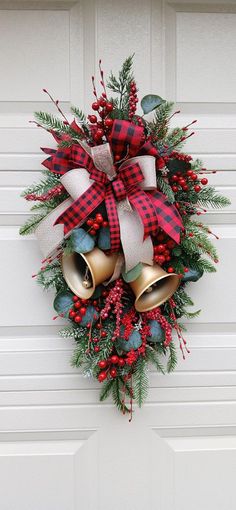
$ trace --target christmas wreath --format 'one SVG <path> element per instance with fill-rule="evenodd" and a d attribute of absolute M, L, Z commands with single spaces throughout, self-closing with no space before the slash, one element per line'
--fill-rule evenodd
<path fill-rule="evenodd" d="M 68 319 L 69 325 L 60 332 L 62 337 L 74 338 L 76 346 L 72 361 L 75 367 L 83 366 L 85 374 L 94 376 L 102 385 L 100 400 L 104 400 L 111 394 L 116 405 L 123 413 L 132 413 L 133 399 L 140 407 L 148 394 L 148 367 L 151 363 L 161 373 L 173 371 L 177 362 L 175 343 L 177 339 L 184 358 L 188 351 L 183 333 L 184 327 L 178 319 L 195 317 L 199 312 L 190 313 L 186 308 L 194 304 L 186 291 L 189 282 L 195 282 L 206 272 L 214 272 L 217 260 L 217 252 L 209 237 L 214 234 L 198 217 L 206 212 L 206 207 L 220 208 L 229 204 L 228 199 L 216 193 L 215 188 L 208 186 L 207 173 L 200 160 L 195 161 L 181 150 L 186 139 L 194 134 L 188 130 L 194 122 L 181 128 L 169 128 L 170 119 L 179 112 L 171 113 L 174 104 L 152 94 L 146 95 L 139 103 L 144 114 L 136 113 L 139 101 L 132 69 L 132 56 L 124 62 L 117 78 L 112 72 L 106 86 L 103 71 L 99 62 L 101 94 L 97 93 L 94 76 L 92 80 L 95 99 L 92 105 L 93 113 L 86 117 L 80 109 L 72 107 L 73 121 L 67 119 L 56 100 L 44 89 L 57 108 L 62 120 L 45 112 L 36 112 L 36 124 L 51 133 L 57 144 L 57 149 L 41 148 L 47 157 L 43 162 L 43 179 L 23 192 L 25 200 L 37 202 L 32 208 L 33 214 L 19 232 L 24 235 L 35 232 L 44 257 L 41 267 L 35 278 L 46 289 L 54 288 L 56 292 L 54 307 L 58 315 Z M 114 93 L 114 97 L 108 97 L 108 89 Z"/>

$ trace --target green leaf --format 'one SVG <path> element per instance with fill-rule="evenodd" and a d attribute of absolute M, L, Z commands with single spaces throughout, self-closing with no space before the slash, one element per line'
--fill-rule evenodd
<path fill-rule="evenodd" d="M 141 336 L 139 332 L 140 331 L 134 330 L 129 337 L 129 339 L 127 340 L 123 338 L 119 338 L 117 341 L 118 347 L 120 347 L 123 351 L 128 352 L 133 349 L 135 350 L 139 348 L 141 346 L 142 342 Z"/>
<path fill-rule="evenodd" d="M 53 303 L 54 308 L 58 314 L 68 315 L 69 309 L 72 307 L 73 303 L 73 294 L 67 291 L 60 291 L 56 296 Z"/>
<path fill-rule="evenodd" d="M 164 101 L 160 96 L 152 94 L 147 94 L 149 95 L 144 96 L 141 101 L 141 106 L 144 113 L 145 114 L 149 113 L 161 105 Z"/>
<path fill-rule="evenodd" d="M 179 257 L 182 253 L 182 249 L 178 246 L 174 247 L 174 248 L 172 252 L 173 255 Z"/>
<path fill-rule="evenodd" d="M 95 322 L 98 320 L 99 316 L 94 307 L 90 305 L 87 308 L 86 314 L 83 317 L 81 323 L 80 321 L 80 326 L 86 326 L 88 323 Z"/>
<path fill-rule="evenodd" d="M 71 246 L 74 251 L 78 253 L 85 253 L 89 252 L 93 249 L 95 245 L 95 241 L 93 237 L 83 229 L 81 228 L 77 228 L 72 231 L 72 233 L 70 238 L 71 244 Z"/>
<path fill-rule="evenodd" d="M 133 281 L 137 279 L 140 275 L 142 271 L 142 267 L 143 267 L 142 263 L 138 263 L 136 266 L 129 271 L 127 272 L 122 272 L 122 276 L 125 282 L 128 283 Z"/>
<path fill-rule="evenodd" d="M 184 282 L 195 282 L 199 280 L 202 276 L 203 274 L 203 270 L 200 271 L 195 269 L 190 268 L 189 267 L 188 272 L 184 273 L 184 276 L 183 276 L 181 281 Z"/>
<path fill-rule="evenodd" d="M 167 168 L 168 168 L 170 173 L 174 173 L 178 171 L 182 173 L 184 173 L 189 169 L 191 168 L 191 164 L 182 160 L 176 159 L 171 159 L 167 164 Z"/>
<path fill-rule="evenodd" d="M 165 335 L 163 330 L 160 325 L 156 320 L 150 320 L 148 324 L 149 324 L 151 333 L 151 337 L 150 335 L 149 340 L 151 342 L 157 343 L 155 342 L 160 343 L 165 339 Z"/>
<path fill-rule="evenodd" d="M 103 227 L 99 230 L 98 241 L 98 247 L 102 250 L 109 250 L 111 246 L 110 237 L 110 231 L 109 227 Z"/>

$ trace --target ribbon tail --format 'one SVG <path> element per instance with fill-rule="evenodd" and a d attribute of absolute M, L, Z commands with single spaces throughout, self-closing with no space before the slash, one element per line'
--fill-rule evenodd
<path fill-rule="evenodd" d="M 39 243 L 39 246 L 44 257 L 46 258 L 53 254 L 53 253 L 63 241 L 64 237 L 64 232 L 63 225 L 55 225 L 55 220 L 57 219 L 58 215 L 63 213 L 73 202 L 70 198 L 65 200 L 50 213 L 40 222 L 35 231 L 35 235 Z"/>
<path fill-rule="evenodd" d="M 125 259 L 125 271 L 128 272 L 140 262 L 143 262 L 150 265 L 153 265 L 153 245 L 150 236 L 143 240 L 144 234 L 144 230 L 143 225 L 138 214 L 135 210 L 128 211 L 127 208 L 123 207 L 122 202 L 117 203 L 117 209 L 120 226 L 120 237 Z"/>
<path fill-rule="evenodd" d="M 162 193 L 159 192 L 149 193 L 148 195 L 151 200 L 156 211 L 156 213 L 158 224 L 175 242 L 179 244 L 180 240 L 180 233 L 184 228 L 181 218 L 176 208 L 173 204 L 170 204 L 166 198 Z"/>
<path fill-rule="evenodd" d="M 94 182 L 87 191 L 86 191 L 69 206 L 63 213 L 59 215 L 55 222 L 55 225 L 62 223 L 64 226 L 64 235 L 68 235 L 74 228 L 79 226 L 84 223 L 86 219 L 100 204 L 104 200 L 105 196 L 105 192 L 103 187 L 98 183 Z"/>
<path fill-rule="evenodd" d="M 142 221 L 144 229 L 144 239 L 149 235 L 155 236 L 157 233 L 157 224 L 155 208 L 152 201 L 147 194 L 138 187 L 134 187 L 129 191 L 128 196 L 130 202 L 136 210 Z"/>
<path fill-rule="evenodd" d="M 110 250 L 112 253 L 117 252 L 120 250 L 120 234 L 119 219 L 118 215 L 117 206 L 111 187 L 109 186 L 106 190 L 105 202 L 109 223 L 111 243 L 111 248 Z"/>

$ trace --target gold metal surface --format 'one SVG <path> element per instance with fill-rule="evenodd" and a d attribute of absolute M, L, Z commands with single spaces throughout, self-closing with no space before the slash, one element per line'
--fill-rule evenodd
<path fill-rule="evenodd" d="M 95 291 L 95 287 L 102 283 L 111 277 L 114 271 L 116 263 L 118 257 L 118 253 L 109 255 L 106 255 L 103 251 L 96 247 L 93 250 L 85 254 L 79 254 L 75 252 L 66 256 L 65 253 L 62 258 L 62 269 L 63 275 L 69 287 L 76 296 L 85 299 L 89 299 Z M 87 268 L 88 280 L 91 281 L 91 285 L 88 289 L 83 285 Z"/>
<path fill-rule="evenodd" d="M 135 304 L 136 311 L 142 312 L 149 311 L 158 306 L 159 306 L 169 299 L 177 289 L 181 280 L 178 275 L 174 273 L 166 273 L 159 265 L 155 264 L 151 266 L 143 264 L 143 268 L 139 277 L 134 281 L 129 283 L 136 297 Z M 150 291 L 150 287 L 152 287 L 151 293 Z"/>

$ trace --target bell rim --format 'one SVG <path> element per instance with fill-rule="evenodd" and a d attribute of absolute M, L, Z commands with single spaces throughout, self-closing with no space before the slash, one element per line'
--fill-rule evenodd
<path fill-rule="evenodd" d="M 159 278 L 157 279 L 160 281 L 166 278 L 169 278 L 174 276 L 178 284 L 177 285 L 174 291 L 170 291 L 167 296 L 159 302 L 153 306 L 152 305 L 148 307 L 144 310 L 139 307 L 137 307 L 138 301 L 140 298 L 145 292 L 148 287 L 149 289 L 149 285 L 146 285 L 146 286 L 142 292 L 136 297 L 135 302 L 134 304 L 137 311 L 143 313 L 141 312 L 146 312 L 150 311 L 155 308 L 162 305 L 164 303 L 175 293 L 178 288 L 180 284 L 180 279 L 178 274 L 176 273 L 167 273 L 169 274 L 165 274 Z"/>

